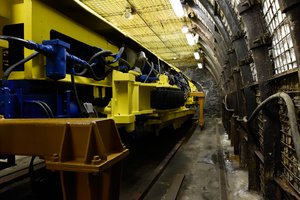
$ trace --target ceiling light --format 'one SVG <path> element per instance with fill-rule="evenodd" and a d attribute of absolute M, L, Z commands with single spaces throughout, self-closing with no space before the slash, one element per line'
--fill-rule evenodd
<path fill-rule="evenodd" d="M 132 17 L 132 11 L 131 7 L 126 7 L 124 12 L 124 16 L 123 14 L 124 18 L 129 19 L 133 18 Z"/>
<path fill-rule="evenodd" d="M 186 33 L 185 34 L 189 32 L 189 28 L 185 25 L 184 25 L 181 30 L 182 30 L 182 33 Z"/>
<path fill-rule="evenodd" d="M 180 0 L 169 0 L 170 3 L 177 17 L 179 17 L 179 18 L 184 16 L 184 11 L 181 3 Z"/>
<path fill-rule="evenodd" d="M 189 45 L 192 46 L 196 43 L 195 42 L 194 37 L 192 33 L 186 33 L 186 37 Z"/>
<path fill-rule="evenodd" d="M 199 63 L 197 64 L 199 69 L 202 69 L 203 68 L 203 64 L 201 63 Z"/>
<path fill-rule="evenodd" d="M 196 43 L 198 43 L 199 39 L 199 34 L 196 33 L 194 37 L 195 44 Z"/>
<path fill-rule="evenodd" d="M 200 58 L 200 56 L 199 52 L 194 52 L 194 56 L 196 60 L 199 60 Z"/>

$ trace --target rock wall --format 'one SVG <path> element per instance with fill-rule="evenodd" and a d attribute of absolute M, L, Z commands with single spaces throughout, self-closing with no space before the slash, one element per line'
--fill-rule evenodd
<path fill-rule="evenodd" d="M 205 98 L 204 113 L 206 117 L 220 117 L 221 115 L 221 100 L 217 84 L 214 79 L 213 77 L 206 68 L 201 69 L 195 68 L 188 68 L 184 70 L 183 69 L 183 73 L 187 75 L 189 77 L 194 81 L 198 83 L 198 87 L 199 91 L 201 86 L 206 96 Z"/>

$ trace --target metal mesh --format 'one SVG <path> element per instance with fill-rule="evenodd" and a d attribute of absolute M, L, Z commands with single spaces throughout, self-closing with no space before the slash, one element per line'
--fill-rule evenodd
<path fill-rule="evenodd" d="M 264 120 L 262 111 L 261 110 L 258 114 L 257 120 L 258 122 L 258 133 L 259 147 L 259 151 L 263 156 L 264 148 L 264 140 L 263 136 Z M 263 194 L 265 190 L 264 177 L 264 164 L 258 158 L 259 162 L 259 182 L 260 190 Z M 256 94 L 256 103 L 258 106 L 261 102 L 261 98 L 260 91 L 257 87 Z"/>
<path fill-rule="evenodd" d="M 257 118 L 258 124 L 258 132 L 259 146 L 260 144 L 259 149 L 262 153 L 263 151 L 263 147 L 264 143 L 263 134 L 264 120 L 262 111 L 260 111 Z M 259 89 L 257 89 L 256 94 L 256 103 L 258 106 L 261 102 L 260 93 Z"/>
<path fill-rule="evenodd" d="M 181 31 L 182 25 L 191 23 L 189 19 L 182 18 L 178 18 L 175 14 L 168 0 L 131 0 L 130 3 L 126 0 L 101 0 L 103 1 L 95 0 L 81 0 L 83 3 L 116 27 L 127 36 L 132 38 L 136 41 L 168 63 L 173 64 L 173 58 L 184 60 L 190 59 L 189 63 L 185 62 L 184 66 L 196 66 L 197 62 L 193 57 L 193 53 L 195 49 L 195 46 L 192 47 L 188 45 L 185 35 Z M 128 6 L 133 7 L 134 11 L 130 19 L 124 17 L 125 10 Z"/>
<path fill-rule="evenodd" d="M 300 194 L 300 166 L 298 163 L 298 159 L 297 159 L 295 151 L 291 133 L 290 132 L 290 127 L 286 111 L 287 110 L 285 104 L 282 100 L 279 100 L 280 109 L 279 110 L 281 126 L 281 147 L 282 145 L 281 152 L 282 158 L 283 174 L 286 179 L 291 186 Z M 298 115 L 299 117 L 300 105 L 300 97 L 295 95 L 297 94 L 295 93 L 290 93 L 291 96 L 294 96 L 294 101 Z M 298 120 L 298 125 L 299 123 L 299 118 Z"/>
<path fill-rule="evenodd" d="M 274 65 L 274 70 L 275 74 L 282 73 L 297 67 L 295 54 L 291 37 L 290 32 L 290 27 L 287 21 L 286 15 L 280 11 L 280 6 L 279 8 L 278 0 L 263 0 L 263 9 L 264 17 L 266 21 L 268 29 L 271 34 L 272 38 L 272 54 Z"/>

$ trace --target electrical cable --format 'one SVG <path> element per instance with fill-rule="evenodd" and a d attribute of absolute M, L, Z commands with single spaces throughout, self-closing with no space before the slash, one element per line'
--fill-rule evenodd
<path fill-rule="evenodd" d="M 108 50 L 104 50 L 100 51 L 96 53 L 90 58 L 88 62 L 89 64 L 93 63 L 93 61 L 97 58 L 101 56 L 105 56 L 105 57 L 113 54 L 112 53 L 112 52 Z"/>
<path fill-rule="evenodd" d="M 79 108 L 80 112 L 82 117 L 86 117 L 86 113 L 81 103 L 80 102 L 78 94 L 77 89 L 75 82 L 74 73 L 74 67 L 71 68 L 71 74 L 70 72 L 71 78 L 71 82 L 73 90 L 75 97 L 76 103 Z"/>
<path fill-rule="evenodd" d="M 48 110 L 49 116 L 49 118 L 54 118 L 54 115 L 52 110 L 47 103 L 46 103 L 42 101 L 38 101 Z"/>
<path fill-rule="evenodd" d="M 101 80 L 105 79 L 105 77 L 110 73 L 105 73 L 105 75 L 101 77 L 99 77 L 97 76 L 92 68 L 95 65 L 94 60 L 100 57 L 101 58 L 105 61 L 102 57 L 103 56 L 116 56 L 116 54 L 112 54 L 112 52 L 108 50 L 102 50 L 96 53 L 90 58 L 88 62 L 89 66 L 85 66 L 85 67 L 82 71 L 78 73 L 76 71 L 75 75 L 80 75 L 80 76 L 84 75 L 88 70 L 90 74 L 91 73 L 93 79 L 97 81 L 101 81 Z M 119 55 L 117 59 L 112 62 L 113 63 L 119 60 L 120 60 L 125 63 L 126 66 L 130 68 L 131 67 L 129 63 L 123 59 L 122 60 L 121 56 L 124 50 L 124 47 L 121 47 L 118 54 Z M 110 65 L 109 67 L 111 67 Z"/>
<path fill-rule="evenodd" d="M 48 118 L 54 118 L 53 112 L 49 106 L 48 105 L 48 104 L 42 101 L 38 101 L 33 100 L 29 101 L 25 101 L 25 103 L 33 103 L 39 105 L 42 109 Z M 33 188 L 33 183 L 34 167 L 34 161 L 36 157 L 37 156 L 32 156 L 29 164 L 29 174 L 32 186 Z"/>
<path fill-rule="evenodd" d="M 133 67 L 129 64 L 131 63 L 128 63 L 125 59 L 121 58 L 120 58 L 119 62 L 121 62 L 125 64 L 126 67 L 127 65 L 128 69 L 128 70 L 132 68 Z"/>
<path fill-rule="evenodd" d="M 293 101 L 289 95 L 283 92 L 279 92 L 267 98 L 261 103 L 260 103 L 252 113 L 248 120 L 245 116 L 243 121 L 249 124 L 259 112 L 261 110 L 268 104 L 272 101 L 279 98 L 283 99 L 286 105 L 287 109 L 287 114 L 289 122 L 290 127 L 290 131 L 292 136 L 293 141 L 295 150 L 298 160 L 299 163 L 300 159 L 300 137 L 298 127 L 296 112 L 295 105 L 294 107 Z"/>
<path fill-rule="evenodd" d="M 0 35 L 0 39 L 8 41 L 14 41 L 19 42 L 23 44 L 25 46 L 29 45 L 29 41 L 19 38 L 11 36 Z"/>
<path fill-rule="evenodd" d="M 99 117 L 97 110 L 93 107 L 94 115 L 95 113 L 96 118 L 100 118 Z"/>
<path fill-rule="evenodd" d="M 152 67 L 153 67 L 154 74 L 155 72 L 157 76 L 158 73 L 159 74 L 157 70 L 155 68 L 154 70 L 154 65 L 152 63 L 154 62 L 150 63 L 148 60 L 146 61 L 149 66 Z"/>
<path fill-rule="evenodd" d="M 91 70 L 93 71 L 91 67 L 91 65 L 92 65 L 94 60 L 99 57 L 102 58 L 103 54 L 110 54 L 113 52 L 105 50 L 102 50 L 96 53 L 89 59 L 88 63 L 90 66 L 84 66 L 85 68 L 80 72 L 75 72 L 74 70 L 74 74 L 76 75 L 83 76 L 87 71 L 91 72 Z"/>
<path fill-rule="evenodd" d="M 19 61 L 6 69 L 3 76 L 3 80 L 7 80 L 10 74 L 14 69 L 20 65 L 21 65 L 27 62 L 35 57 L 39 54 L 39 52 L 35 52 L 33 53 L 27 57 Z"/>
<path fill-rule="evenodd" d="M 42 101 L 30 100 L 26 100 L 28 101 L 24 101 L 24 103 L 32 103 L 37 105 L 40 106 L 40 107 L 43 111 L 45 115 L 49 118 L 51 118 L 51 113 L 49 113 L 48 108 L 47 109 L 43 103 L 40 102 Z M 53 116 L 53 113 L 52 114 Z"/>
<path fill-rule="evenodd" d="M 145 84 L 148 79 L 154 68 L 154 65 L 152 61 L 151 65 L 151 69 L 146 78 L 144 81 Z"/>

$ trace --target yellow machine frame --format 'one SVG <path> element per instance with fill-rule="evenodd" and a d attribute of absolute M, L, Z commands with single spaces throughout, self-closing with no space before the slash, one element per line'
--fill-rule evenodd
<path fill-rule="evenodd" d="M 125 126 L 128 132 L 135 130 L 135 116 L 142 114 L 152 114 L 157 117 L 162 117 L 157 123 L 153 121 L 147 124 L 156 125 L 156 129 L 160 129 L 162 123 L 173 121 L 173 127 L 179 127 L 181 123 L 175 116 L 179 115 L 183 119 L 187 116 L 193 115 L 196 112 L 183 106 L 177 109 L 162 111 L 158 111 L 150 107 L 150 93 L 151 89 L 162 87 L 167 88 L 178 88 L 169 84 L 168 79 L 165 75 L 161 75 L 158 82 L 154 83 L 141 83 L 135 81 L 136 72 L 123 73 L 114 70 L 113 74 L 108 76 L 102 81 L 96 81 L 90 78 L 75 76 L 75 82 L 78 84 L 88 85 L 94 88 L 94 96 L 99 98 L 99 87 L 112 87 L 113 95 L 111 103 L 104 109 L 99 108 L 98 110 L 106 114 L 115 121 L 118 126 Z M 4 3 L 1 5 L 0 22 L 1 29 L 4 24 L 11 24 L 24 23 L 24 39 L 31 40 L 40 43 L 44 40 L 50 40 L 50 30 L 55 30 L 92 46 L 97 46 L 115 52 L 119 49 L 108 42 L 102 37 L 95 33 L 79 25 L 72 20 L 53 9 L 36 0 L 4 0 Z M 42 55 L 26 63 L 24 71 L 11 72 L 10 79 L 15 80 L 46 80 L 44 66 L 46 61 Z M 24 56 L 30 55 L 33 50 L 24 49 Z M 193 98 L 189 98 L 186 104 L 196 104 Z M 66 78 L 59 81 L 70 82 L 70 75 L 67 74 Z M 0 47 L 4 48 L 8 45 L 1 40 Z M 190 81 L 192 92 L 197 90 Z M 179 71 L 176 67 L 174 70 Z"/>
<path fill-rule="evenodd" d="M 118 193 L 120 185 L 121 162 L 128 154 L 128 150 L 123 146 L 119 137 L 118 132 L 113 120 L 109 119 L 97 119 L 85 118 L 82 119 L 0 119 L 0 152 L 6 154 L 29 155 L 39 156 L 45 159 L 46 168 L 50 170 L 58 171 L 60 175 L 61 184 L 64 200 L 83 199 L 87 200 L 106 199 L 118 199 L 119 195 Z"/>
<path fill-rule="evenodd" d="M 115 70 L 102 81 L 96 81 L 91 78 L 75 76 L 75 83 L 93 88 L 94 98 L 105 97 L 105 88 L 112 88 L 112 97 L 110 103 L 105 107 L 99 107 L 95 106 L 97 111 L 107 115 L 107 119 L 8 119 L 0 119 L 0 154 L 27 155 L 36 155 L 45 159 L 46 167 L 51 170 L 59 171 L 64 199 L 85 199 L 89 200 L 98 199 L 115 199 L 118 190 L 121 167 L 120 161 L 128 155 L 128 150 L 122 145 L 116 127 L 125 127 L 128 132 L 135 131 L 136 115 L 148 115 L 149 119 L 143 125 L 153 127 L 157 135 L 163 127 L 170 125 L 177 129 L 196 112 L 192 105 L 197 105 L 197 100 L 191 95 L 187 98 L 185 106 L 167 110 L 159 110 L 151 108 L 150 96 L 153 89 L 160 88 L 180 89 L 176 86 L 169 84 L 168 76 L 161 74 L 155 83 L 144 83 L 136 81 L 136 77 L 140 74 L 132 70 L 126 73 Z M 97 46 L 115 53 L 119 49 L 94 32 L 78 24 L 71 19 L 37 0 L 2 0 L 0 8 L 0 31 L 6 25 L 24 23 L 24 39 L 40 43 L 44 40 L 50 40 L 50 30 L 54 30 L 91 46 Z M 9 80 L 42 80 L 50 84 L 54 81 L 46 78 L 45 69 L 46 59 L 42 54 L 24 64 L 24 71 L 17 71 L 10 73 Z M 194 84 L 188 79 L 192 94 L 197 90 Z M 0 41 L 0 51 L 8 46 L 7 42 Z M 71 82 L 71 78 L 68 73 L 65 78 L 58 81 L 65 82 Z M 33 51 L 24 48 L 24 57 L 29 56 Z M 2 63 L 2 54 L 0 53 L 0 63 Z M 4 76 L 1 68 L 0 76 Z M 180 71 L 175 67 L 174 70 Z"/>

